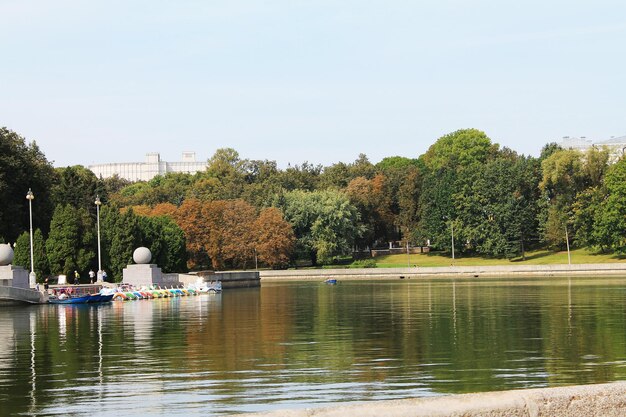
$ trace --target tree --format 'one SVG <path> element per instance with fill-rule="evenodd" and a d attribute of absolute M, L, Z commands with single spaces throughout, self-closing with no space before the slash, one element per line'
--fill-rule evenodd
<path fill-rule="evenodd" d="M 76 208 L 82 208 L 95 213 L 95 209 L 94 200 L 98 191 L 102 187 L 94 173 L 90 170 L 80 165 L 56 169 L 57 174 L 55 183 L 52 189 L 52 199 L 55 206 L 69 204 Z"/>
<path fill-rule="evenodd" d="M 434 171 L 447 167 L 454 169 L 478 163 L 481 163 L 494 156 L 498 149 L 498 145 L 492 143 L 485 133 L 476 129 L 463 129 L 443 136 L 436 141 L 423 156 L 423 160 L 429 170 Z"/>
<path fill-rule="evenodd" d="M 540 227 L 544 241 L 552 247 L 561 249 L 565 247 L 565 228 L 575 237 L 577 241 L 583 241 L 591 236 L 588 233 L 589 212 L 595 209 L 591 207 L 585 207 L 585 205 L 595 203 L 594 198 L 590 197 L 591 189 L 601 187 L 608 164 L 608 152 L 604 150 L 591 149 L 585 154 L 572 150 L 556 150 L 541 162 L 542 174 L 542 179 L 539 185 L 547 202 L 540 213 Z M 577 230 L 570 230 L 573 225 L 583 226 L 585 224 L 587 229 L 579 234 Z M 577 214 L 587 218 L 576 219 Z"/>
<path fill-rule="evenodd" d="M 73 270 L 84 271 L 91 267 L 94 257 L 94 226 L 86 209 L 77 209 L 68 204 L 56 206 L 50 226 L 51 231 L 46 242 L 46 251 L 51 273 L 69 275 Z"/>
<path fill-rule="evenodd" d="M 101 226 L 104 251 L 106 255 L 104 263 L 108 265 L 109 275 L 119 282 L 122 278 L 122 272 L 125 267 L 132 262 L 132 255 L 135 249 L 141 245 L 141 232 L 138 223 L 138 218 L 131 208 L 124 213 L 120 213 L 116 206 L 108 206 L 102 208 L 101 215 Z"/>
<path fill-rule="evenodd" d="M 376 242 L 386 242 L 391 234 L 392 230 L 394 217 L 390 209 L 391 202 L 390 197 L 385 188 L 385 177 L 381 174 L 377 174 L 373 179 L 369 180 L 364 177 L 357 177 L 351 181 L 345 191 L 351 202 L 358 210 L 360 214 L 360 223 L 362 226 L 362 234 L 357 242 L 362 248 L 367 247 L 371 248 L 375 246 Z"/>
<path fill-rule="evenodd" d="M 255 242 L 255 249 L 259 260 L 274 269 L 287 267 L 294 248 L 295 238 L 292 227 L 284 218 L 279 209 L 271 207 L 262 210 L 254 223 L 254 230 L 256 231 Z"/>
<path fill-rule="evenodd" d="M 320 165 L 315 166 L 305 161 L 302 165 L 288 166 L 285 170 L 280 172 L 277 179 L 281 189 L 289 191 L 296 190 L 301 190 L 312 191 L 318 188 L 318 184 L 320 179 L 320 174 L 322 171 L 322 166 Z"/>
<path fill-rule="evenodd" d="M 33 252 L 34 268 L 38 282 L 43 282 L 43 280 L 49 273 L 49 268 L 45 248 L 45 241 L 42 233 L 40 229 L 35 229 L 33 236 Z M 13 264 L 21 266 L 30 271 L 30 236 L 29 232 L 24 232 L 18 237 L 15 248 Z"/>
<path fill-rule="evenodd" d="M 350 202 L 347 196 L 340 192 L 331 190 L 310 192 L 296 190 L 278 196 L 274 205 L 282 210 L 287 220 L 292 226 L 297 239 L 296 250 L 298 255 L 310 258 L 314 265 L 318 262 L 329 263 L 338 256 L 349 254 L 356 239 L 362 234 L 363 230 L 358 226 L 359 216 L 358 211 Z"/>
<path fill-rule="evenodd" d="M 141 245 L 149 248 L 152 254 L 152 263 L 156 263 L 164 272 L 187 272 L 187 256 L 184 232 L 174 222 L 171 218 L 165 216 L 151 217 L 145 217 L 139 216 L 138 221 L 141 237 Z"/>
<path fill-rule="evenodd" d="M 205 246 L 205 239 L 208 234 L 208 227 L 203 215 L 203 204 L 200 200 L 194 199 L 186 199 L 174 214 L 174 220 L 179 227 L 183 230 L 186 238 L 186 247 L 188 255 L 188 266 L 191 270 L 209 266 L 209 261 Z"/>
<path fill-rule="evenodd" d="M 216 180 L 212 199 L 235 199 L 240 198 L 245 182 L 246 173 L 245 169 L 246 165 L 246 161 L 241 160 L 237 151 L 231 148 L 222 148 L 217 150 L 213 156 L 209 159 L 205 178 L 211 178 Z"/>
<path fill-rule="evenodd" d="M 537 213 L 536 200 L 539 194 L 537 186 L 539 179 L 538 161 L 533 158 L 521 157 L 511 151 L 505 149 L 495 158 L 488 161 L 484 164 L 475 166 L 463 188 L 454 196 L 458 219 L 460 220 L 459 236 L 463 236 L 466 243 L 463 250 L 472 250 L 483 255 L 494 257 L 514 257 L 523 252 L 524 242 L 534 237 Z M 470 171 L 466 169 L 465 174 L 469 175 Z"/>
<path fill-rule="evenodd" d="M 27 145 L 25 139 L 7 128 L 0 127 L 0 236 L 13 243 L 22 232 L 29 229 L 29 211 L 27 201 L 25 197 L 28 190 L 32 189 L 36 199 L 32 204 L 34 228 L 40 228 L 47 234 L 53 208 L 50 196 L 51 185 L 55 177 L 54 169 L 34 141 Z"/>
<path fill-rule="evenodd" d="M 621 159 L 609 168 L 605 178 L 606 196 L 594 215 L 593 242 L 600 247 L 609 248 L 620 253 L 626 253 L 626 159 Z"/>
<path fill-rule="evenodd" d="M 419 205 L 420 209 L 420 221 L 417 235 L 417 239 L 424 242 L 429 242 L 435 249 L 446 250 L 451 250 L 450 228 L 449 221 L 453 221 L 457 219 L 457 214 L 453 196 L 455 192 L 456 182 L 456 173 L 452 170 L 442 168 L 434 172 L 427 173 L 423 184 Z M 457 243 L 460 237 L 457 233 Z"/>

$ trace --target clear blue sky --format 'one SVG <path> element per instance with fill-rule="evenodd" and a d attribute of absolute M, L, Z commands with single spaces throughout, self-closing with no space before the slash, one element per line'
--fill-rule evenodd
<path fill-rule="evenodd" d="M 210 157 L 217 148 L 234 147 L 243 158 L 277 160 L 282 167 L 307 161 L 327 165 L 338 161 L 351 162 L 363 151 L 374 163 L 387 156 L 418 157 L 441 135 L 461 128 L 474 127 L 485 131 L 493 141 L 527 154 L 537 155 L 544 144 L 567 135 L 602 139 L 626 134 L 626 4 L 622 1 L 469 1 L 437 0 L 429 1 L 292 1 L 31 0 L 0 0 L 0 123 L 37 143 L 56 166 L 143 160 L 146 152 L 159 150 L 164 160 L 179 160 L 182 151 L 193 150 L 201 160 Z"/>

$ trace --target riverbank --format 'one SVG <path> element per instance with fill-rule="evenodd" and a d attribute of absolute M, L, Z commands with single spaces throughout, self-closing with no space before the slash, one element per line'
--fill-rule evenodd
<path fill-rule="evenodd" d="M 369 402 L 352 405 L 342 405 L 317 409 L 283 410 L 261 413 L 243 414 L 239 416 L 294 417 L 382 416 L 393 417 L 426 417 L 460 416 L 467 417 L 488 416 L 492 417 L 503 416 L 550 416 L 554 417 L 577 416 L 626 416 L 626 382 L 615 382 L 604 384 L 518 390 L 444 396 L 440 397 Z"/>
<path fill-rule="evenodd" d="M 292 280 L 319 280 L 331 277 L 344 280 L 375 279 L 408 279 L 440 277 L 445 278 L 509 277 L 541 277 L 564 276 L 594 276 L 599 275 L 626 276 L 626 263 L 607 263 L 605 264 L 583 264 L 523 265 L 466 266 L 431 267 L 382 268 L 326 269 L 265 270 L 260 272 L 261 282 Z"/>

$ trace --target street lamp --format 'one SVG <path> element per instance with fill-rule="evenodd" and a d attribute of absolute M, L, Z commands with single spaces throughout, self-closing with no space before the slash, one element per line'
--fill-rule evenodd
<path fill-rule="evenodd" d="M 571 265 L 571 257 L 570 252 L 569 239 L 567 226 L 566 224 L 565 229 L 566 244 L 567 250 L 568 260 L 568 264 Z"/>
<path fill-rule="evenodd" d="M 98 250 L 98 263 L 97 282 L 103 282 L 103 276 L 101 264 L 101 249 L 100 228 L 99 211 L 100 209 L 101 201 L 98 195 L 97 195 L 95 200 L 95 204 L 97 209 L 97 228 Z"/>
<path fill-rule="evenodd" d="M 31 271 L 29 275 L 29 286 L 33 289 L 36 285 L 36 275 L 34 271 L 34 262 L 33 239 L 33 233 L 32 210 L 32 200 L 34 199 L 34 195 L 30 188 L 27 193 L 26 198 L 29 202 L 29 209 L 30 231 L 30 255 Z"/>
<path fill-rule="evenodd" d="M 452 255 L 452 260 L 454 264 L 455 257 L 454 238 L 454 234 L 453 221 L 454 220 L 450 219 L 451 233 L 451 241 L 452 249 L 451 247 Z M 444 216 L 444 220 L 448 220 L 448 216 Z"/>
<path fill-rule="evenodd" d="M 259 271 L 258 270 L 258 261 L 256 248 L 253 248 L 254 252 L 255 262 L 255 270 Z"/>

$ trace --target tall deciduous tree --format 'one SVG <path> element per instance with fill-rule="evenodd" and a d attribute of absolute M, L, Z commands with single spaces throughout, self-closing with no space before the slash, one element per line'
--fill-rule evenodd
<path fill-rule="evenodd" d="M 51 185 L 55 177 L 54 169 L 34 141 L 26 145 L 25 139 L 16 133 L 4 127 L 0 127 L 0 235 L 9 242 L 14 242 L 21 233 L 29 229 L 29 212 L 28 203 L 25 197 L 30 187 L 35 195 L 35 199 L 32 204 L 34 228 L 40 228 L 46 233 L 48 229 L 53 209 L 50 196 Z"/>
<path fill-rule="evenodd" d="M 205 240 L 208 235 L 208 227 L 203 215 L 203 204 L 200 200 L 194 199 L 186 199 L 174 214 L 174 219 L 177 224 L 184 232 L 186 239 L 186 244 L 188 256 L 188 267 L 191 269 L 199 269 L 209 266 L 209 261 L 205 245 Z"/>
<path fill-rule="evenodd" d="M 299 191 L 288 192 L 277 198 L 275 205 L 282 210 L 287 220 L 292 226 L 297 239 L 296 248 L 300 256 L 309 257 L 315 265 L 318 261 L 322 263 L 329 263 L 338 256 L 350 254 L 354 243 L 363 231 L 358 225 L 359 217 L 358 211 L 350 202 L 346 195 L 337 191 L 326 190 L 313 192 Z"/>
<path fill-rule="evenodd" d="M 626 253 L 626 159 L 622 159 L 611 166 L 607 173 L 605 178 L 606 196 L 603 201 L 594 214 L 593 242 L 598 246 L 611 249 L 621 253 Z"/>
<path fill-rule="evenodd" d="M 390 209 L 391 203 L 391 199 L 389 194 L 385 188 L 385 178 L 383 174 L 379 174 L 370 180 L 364 177 L 358 177 L 352 180 L 346 188 L 346 193 L 352 203 L 358 210 L 360 214 L 360 222 L 363 226 L 362 231 L 362 235 L 357 240 L 361 247 L 374 247 L 377 242 L 386 242 L 391 234 L 392 230 L 394 217 Z"/>
<path fill-rule="evenodd" d="M 267 265 L 271 268 L 282 268 L 288 266 L 295 242 L 295 237 L 291 226 L 284 218 L 279 209 L 271 207 L 262 210 L 254 223 L 253 229 L 256 235 L 254 248 L 259 260 Z"/>

